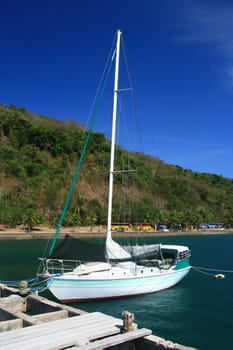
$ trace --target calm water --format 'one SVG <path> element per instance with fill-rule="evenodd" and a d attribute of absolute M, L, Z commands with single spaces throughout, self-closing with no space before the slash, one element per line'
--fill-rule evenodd
<path fill-rule="evenodd" d="M 101 311 L 120 318 L 122 311 L 127 310 L 133 312 L 139 327 L 151 328 L 154 334 L 176 342 L 203 350 L 232 349 L 233 337 L 233 274 L 226 274 L 225 280 L 217 280 L 212 277 L 201 274 L 191 270 L 188 276 L 178 285 L 170 289 L 157 293 L 144 296 L 100 302 L 82 303 L 72 305 L 87 311 Z M 190 237 L 173 237 L 161 238 L 161 243 L 168 243 L 188 245 L 192 250 L 191 265 L 220 269 L 233 270 L 233 235 L 223 235 L 217 235 Z M 31 241 L 0 241 L 0 280 L 9 280 L 30 278 L 36 275 L 38 265 L 37 258 L 42 255 L 46 242 L 38 240 Z M 158 242 L 158 239 L 150 239 L 150 242 Z M 45 297 L 51 297 L 47 292 Z"/>

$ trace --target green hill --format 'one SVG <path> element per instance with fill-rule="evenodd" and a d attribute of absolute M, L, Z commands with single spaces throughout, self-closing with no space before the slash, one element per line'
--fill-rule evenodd
<path fill-rule="evenodd" d="M 10 109 L 0 104 L 0 223 L 5 226 L 12 227 L 20 223 L 33 225 L 41 223 L 55 225 L 61 211 L 82 147 L 86 134 L 84 128 L 73 122 L 60 122 L 53 119 L 28 113 L 26 109 L 11 105 Z M 119 173 L 115 177 L 114 193 L 113 221 L 134 223 L 139 222 L 148 222 L 152 224 L 165 223 L 172 225 L 182 224 L 187 225 L 197 225 L 204 222 L 221 222 L 228 226 L 232 224 L 233 212 L 232 208 L 233 198 L 233 180 L 212 174 L 193 172 L 178 166 L 166 164 L 160 160 L 141 153 L 127 152 L 118 146 L 116 160 L 118 169 L 136 169 L 126 176 Z M 72 197 L 71 204 L 63 225 L 91 224 L 105 224 L 107 209 L 107 190 L 110 144 L 103 134 L 93 132 L 90 141 L 80 175 Z M 122 194 L 121 187 L 124 189 Z"/>

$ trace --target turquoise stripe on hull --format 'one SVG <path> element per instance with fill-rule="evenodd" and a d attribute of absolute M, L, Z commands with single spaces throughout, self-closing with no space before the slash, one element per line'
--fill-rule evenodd
<path fill-rule="evenodd" d="M 176 270 L 184 269 L 185 268 L 189 267 L 189 257 L 188 259 L 182 260 L 177 262 L 176 265 Z"/>

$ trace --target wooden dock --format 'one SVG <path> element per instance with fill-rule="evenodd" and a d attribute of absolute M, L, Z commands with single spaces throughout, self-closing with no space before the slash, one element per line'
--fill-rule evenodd
<path fill-rule="evenodd" d="M 99 312 L 87 313 L 81 310 L 65 305 L 54 302 L 33 294 L 23 297 L 19 295 L 18 290 L 0 284 L 0 350 L 64 350 L 98 350 L 102 349 L 121 350 L 171 350 L 194 350 L 194 349 L 170 342 L 158 337 L 151 335 L 151 330 L 145 328 L 139 329 L 134 322 L 128 330 L 123 320 Z"/>
<path fill-rule="evenodd" d="M 95 313 L 86 314 L 66 319 L 59 320 L 32 326 L 31 327 L 23 328 L 1 334 L 0 349 L 3 350 L 36 350 L 40 349 L 47 350 L 52 350 L 76 347 L 84 349 L 89 348 L 95 349 L 100 346 L 94 343 L 96 340 L 105 337 L 105 344 L 109 347 L 113 341 L 110 336 L 120 334 L 122 321 L 98 312 L 93 312 Z M 152 332 L 146 329 L 141 329 L 143 330 L 133 332 L 130 340 L 148 335 Z M 125 333 L 128 339 L 130 333 Z M 120 336 L 118 340 L 122 340 Z"/>

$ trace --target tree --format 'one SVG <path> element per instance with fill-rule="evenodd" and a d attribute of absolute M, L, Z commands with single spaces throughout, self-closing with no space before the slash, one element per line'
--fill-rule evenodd
<path fill-rule="evenodd" d="M 23 224 L 27 227 L 27 231 L 29 232 L 34 228 L 32 227 L 40 223 L 41 221 L 40 215 L 38 213 L 35 208 L 31 207 L 25 209 L 23 216 Z"/>
<path fill-rule="evenodd" d="M 21 221 L 22 217 L 22 211 L 20 208 L 16 207 L 12 207 L 4 205 L 3 207 L 1 204 L 0 219 L 1 223 L 5 226 L 3 227 L 11 228 L 16 227 L 17 224 Z"/>

